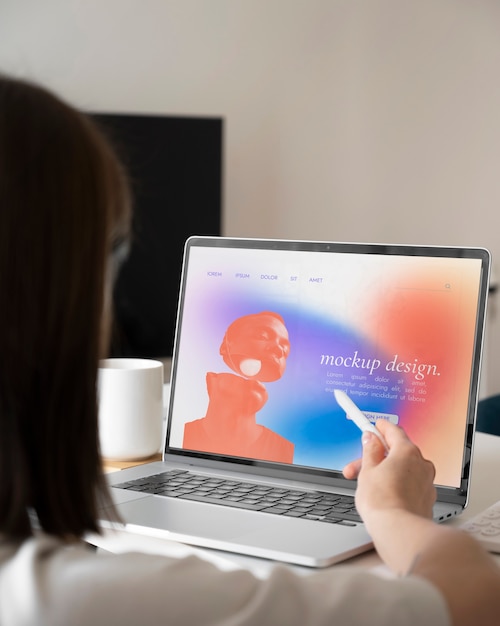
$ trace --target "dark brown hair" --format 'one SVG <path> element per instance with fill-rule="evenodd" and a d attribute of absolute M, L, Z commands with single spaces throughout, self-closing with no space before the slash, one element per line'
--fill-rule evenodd
<path fill-rule="evenodd" d="M 106 355 L 107 337 L 103 316 L 109 306 L 112 251 L 127 237 L 130 221 L 129 191 L 124 172 L 113 151 L 88 117 L 40 86 L 0 75 L 0 536 L 23 538 L 31 535 L 30 512 L 35 514 L 43 531 L 68 539 L 79 537 L 87 531 L 97 531 L 97 507 L 101 497 L 110 504 L 101 468 L 98 439 L 96 387 L 98 359 Z"/>

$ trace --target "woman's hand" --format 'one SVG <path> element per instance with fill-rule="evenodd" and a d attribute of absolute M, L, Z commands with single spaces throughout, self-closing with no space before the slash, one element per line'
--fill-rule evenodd
<path fill-rule="evenodd" d="M 436 496 L 436 490 L 433 484 L 435 473 L 434 465 L 429 460 L 425 460 L 417 446 L 413 444 L 401 428 L 385 420 L 378 420 L 377 425 L 389 448 L 387 455 L 382 445 L 376 436 L 367 431 L 362 435 L 363 457 L 345 466 L 343 473 L 346 478 L 351 479 L 357 478 L 356 505 L 361 516 L 369 528 L 372 517 L 379 511 L 395 508 L 407 511 L 425 517 L 432 517 L 432 509 Z"/>
<path fill-rule="evenodd" d="M 380 441 L 374 434 L 367 432 L 362 434 L 363 457 L 350 463 L 343 469 L 347 479 L 357 478 L 356 505 L 378 552 L 385 564 L 398 575 L 411 573 L 432 583 L 440 590 L 447 603 L 453 626 L 467 626 L 471 624 L 496 626 L 500 612 L 500 569 L 483 548 L 467 533 L 455 527 L 435 523 L 432 519 L 432 508 L 436 495 L 434 484 L 435 468 L 431 462 L 424 459 L 419 449 L 411 442 L 402 429 L 384 420 L 378 420 L 377 425 L 389 448 L 387 455 Z"/>

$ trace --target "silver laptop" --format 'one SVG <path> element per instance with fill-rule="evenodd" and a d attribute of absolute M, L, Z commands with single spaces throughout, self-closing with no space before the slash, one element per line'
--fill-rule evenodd
<path fill-rule="evenodd" d="M 342 467 L 361 455 L 360 432 L 335 400 L 333 391 L 342 388 L 370 420 L 385 419 L 400 425 L 435 464 L 438 499 L 435 508 L 435 519 L 442 522 L 460 513 L 467 504 L 491 256 L 486 249 L 476 248 L 270 240 L 195 236 L 185 243 L 163 460 L 108 474 L 115 502 L 128 530 L 195 545 L 312 567 L 324 567 L 369 550 L 373 544 L 354 506 L 355 481 L 343 479 Z"/>

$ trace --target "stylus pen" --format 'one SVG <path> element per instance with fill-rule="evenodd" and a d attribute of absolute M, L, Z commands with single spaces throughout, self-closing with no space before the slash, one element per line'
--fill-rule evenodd
<path fill-rule="evenodd" d="M 383 444 L 386 452 L 390 452 L 383 437 L 374 424 L 370 422 L 368 418 L 364 414 L 352 400 L 344 391 L 337 389 L 334 390 L 335 397 L 339 405 L 343 408 L 347 415 L 358 427 L 362 431 L 369 431 L 375 434 Z"/>

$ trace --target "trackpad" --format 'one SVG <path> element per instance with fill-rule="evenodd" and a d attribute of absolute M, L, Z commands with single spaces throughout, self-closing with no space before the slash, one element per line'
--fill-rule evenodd
<path fill-rule="evenodd" d="M 203 537 L 222 540 L 233 540 L 248 533 L 264 530 L 270 526 L 274 520 L 273 516 L 265 516 L 253 512 L 182 500 L 161 498 L 150 496 L 137 501 L 126 502 L 118 505 L 118 511 L 127 525 L 143 527 L 145 534 L 149 534 L 148 528 L 184 536 Z"/>

